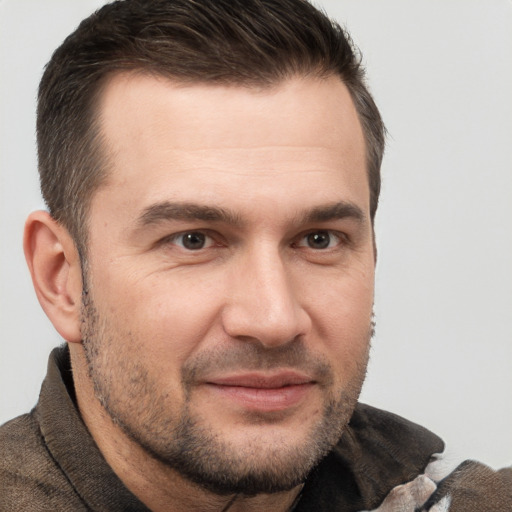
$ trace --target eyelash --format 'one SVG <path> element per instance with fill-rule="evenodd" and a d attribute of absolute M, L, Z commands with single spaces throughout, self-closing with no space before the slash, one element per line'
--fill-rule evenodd
<path fill-rule="evenodd" d="M 322 235 L 320 236 L 328 235 L 329 239 L 327 247 L 320 247 L 314 248 L 307 245 L 302 245 L 299 241 L 299 243 L 292 244 L 297 247 L 304 247 L 309 248 L 314 250 L 325 251 L 339 246 L 346 242 L 346 235 L 330 230 L 315 230 L 304 234 L 300 236 L 300 241 L 306 240 L 310 237 L 315 236 Z M 330 246 L 330 242 L 334 239 L 337 240 L 334 246 Z"/>
<path fill-rule="evenodd" d="M 310 249 L 320 252 L 332 250 L 341 245 L 348 243 L 347 236 L 343 233 L 327 229 L 324 230 L 318 229 L 309 231 L 298 236 L 291 245 L 292 247 Z M 204 230 L 189 230 L 167 236 L 160 241 L 160 244 L 174 244 L 188 252 L 197 252 L 208 249 L 216 245 L 219 246 L 225 245 L 221 242 L 217 242 L 215 237 L 211 232 Z M 208 245 L 199 247 L 196 250 L 185 246 L 186 242 L 178 243 L 176 242 L 188 235 L 198 235 L 209 241 Z M 322 242 L 322 236 L 328 235 L 328 245 L 325 247 L 312 247 L 307 244 L 308 237 L 316 236 L 320 235 L 319 241 Z M 331 246 L 333 239 L 336 243 Z M 193 243 L 194 240 L 189 241 Z"/>
<path fill-rule="evenodd" d="M 191 252 L 195 252 L 200 250 L 207 249 L 214 245 L 220 245 L 222 244 L 216 243 L 214 238 L 208 231 L 202 230 L 190 230 L 170 235 L 161 240 L 160 244 L 172 244 L 180 246 L 183 249 Z M 184 244 L 178 244 L 177 241 L 188 235 L 200 235 L 210 240 L 209 246 L 205 247 L 201 247 L 195 250 L 185 247 Z"/>

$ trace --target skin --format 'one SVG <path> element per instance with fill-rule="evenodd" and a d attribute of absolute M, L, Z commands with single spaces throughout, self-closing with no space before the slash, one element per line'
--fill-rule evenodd
<path fill-rule="evenodd" d="M 375 262 L 363 133 L 348 91 L 338 78 L 293 77 L 271 88 L 177 84 L 164 78 L 122 74 L 113 76 L 104 89 L 99 106 L 110 166 L 108 178 L 92 199 L 90 211 L 86 301 L 83 307 L 80 261 L 68 233 L 43 212 L 34 212 L 26 223 L 25 250 L 39 300 L 60 334 L 69 341 L 78 403 L 85 422 L 109 464 L 130 490 L 152 510 L 221 510 L 231 501 L 230 510 L 287 510 L 300 490 L 299 482 L 285 484 L 280 492 L 224 496 L 176 471 L 166 458 L 177 426 L 184 417 L 193 419 L 218 458 L 225 454 L 239 473 L 267 467 L 270 461 L 283 474 L 297 464 L 296 453 L 309 468 L 321 454 L 306 446 L 324 430 L 327 406 L 336 407 L 325 442 L 332 447 L 350 417 L 365 375 L 370 339 Z"/>

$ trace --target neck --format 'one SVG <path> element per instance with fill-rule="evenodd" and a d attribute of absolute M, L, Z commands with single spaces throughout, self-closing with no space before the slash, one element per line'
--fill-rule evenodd
<path fill-rule="evenodd" d="M 235 512 L 253 512 L 273 510 L 277 512 L 290 510 L 302 487 L 301 485 L 289 491 L 278 493 L 246 496 L 241 494 L 226 496 L 216 494 L 188 480 L 176 471 L 150 455 L 137 443 L 125 434 L 123 430 L 113 422 L 95 396 L 93 386 L 88 373 L 81 345 L 71 344 L 70 350 L 77 401 L 82 418 L 103 456 L 111 468 L 130 491 L 153 512 L 166 512 L 170 510 L 182 512 L 220 512 L 224 511 Z"/>

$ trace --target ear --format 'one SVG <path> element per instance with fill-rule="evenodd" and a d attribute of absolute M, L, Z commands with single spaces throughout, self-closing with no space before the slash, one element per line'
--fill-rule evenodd
<path fill-rule="evenodd" d="M 24 252 L 38 299 L 43 309 L 56 329 L 63 338 L 69 342 L 79 343 L 81 339 L 80 328 L 80 317 L 82 286 L 81 262 L 74 242 L 68 231 L 58 223 L 45 211 L 36 211 L 29 216 L 25 224 L 24 241 Z"/>

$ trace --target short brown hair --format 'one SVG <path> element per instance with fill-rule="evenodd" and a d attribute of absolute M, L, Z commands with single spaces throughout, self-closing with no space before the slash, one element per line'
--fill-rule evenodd
<path fill-rule="evenodd" d="M 380 188 L 380 167 L 384 149 L 385 129 L 378 110 L 365 84 L 365 75 L 359 54 L 347 33 L 335 22 L 304 0 L 120 0 L 108 4 L 83 21 L 55 52 L 47 66 L 40 84 L 37 121 L 37 134 L 41 190 L 51 215 L 68 229 L 78 246 L 85 252 L 87 212 L 92 196 L 106 174 L 107 161 L 95 107 L 103 83 L 112 73 L 125 70 L 134 70 L 166 76 L 182 82 L 246 85 L 271 85 L 293 75 L 339 76 L 348 88 L 360 118 L 366 142 L 368 172 L 370 188 L 370 213 L 373 220 L 377 207 Z"/>

